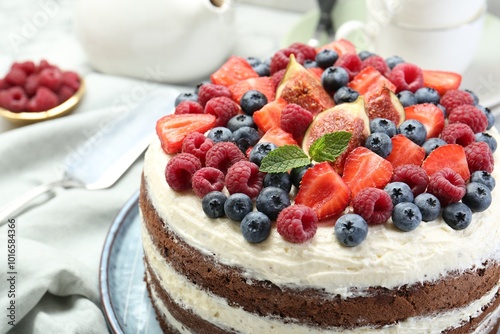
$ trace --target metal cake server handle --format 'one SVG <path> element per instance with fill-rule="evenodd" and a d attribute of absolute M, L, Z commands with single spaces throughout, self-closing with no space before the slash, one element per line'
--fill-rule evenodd
<path fill-rule="evenodd" d="M 334 37 L 335 33 L 334 28 L 334 24 L 332 18 L 332 12 L 334 5 L 335 7 L 336 0 L 317 0 L 318 5 L 320 10 L 318 22 L 314 33 L 312 38 L 308 41 L 308 45 L 313 47 L 317 47 L 321 45 L 326 43 Z"/>

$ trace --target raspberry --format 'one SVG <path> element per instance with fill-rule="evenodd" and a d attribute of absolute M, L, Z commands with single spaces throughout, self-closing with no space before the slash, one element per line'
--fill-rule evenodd
<path fill-rule="evenodd" d="M 10 87 L 10 84 L 4 79 L 0 78 L 0 90 L 4 90 Z"/>
<path fill-rule="evenodd" d="M 303 54 L 305 59 L 315 60 L 316 54 L 316 50 L 312 47 L 306 44 L 298 42 L 291 44 L 290 47 L 298 50 Z"/>
<path fill-rule="evenodd" d="M 33 61 L 23 61 L 25 62 L 18 63 L 14 63 L 13 66 L 18 67 L 24 71 L 28 76 L 36 71 L 36 66 Z"/>
<path fill-rule="evenodd" d="M 488 120 L 485 113 L 484 113 L 478 108 L 472 105 L 461 105 L 452 109 L 448 116 L 449 124 L 458 123 L 462 123 L 466 124 L 471 128 L 474 133 L 479 133 L 485 131 L 488 125 Z"/>
<path fill-rule="evenodd" d="M 203 107 L 202 107 L 200 103 L 193 101 L 189 100 L 185 100 L 181 102 L 180 102 L 175 109 L 175 114 L 200 114 L 204 113 Z"/>
<path fill-rule="evenodd" d="M 222 126 L 226 126 L 228 121 L 234 116 L 236 116 L 240 111 L 240 106 L 230 98 L 222 96 L 213 98 L 207 102 L 204 109 L 205 113 L 210 114 L 216 116 L 216 120 L 215 127 Z"/>
<path fill-rule="evenodd" d="M 458 144 L 464 147 L 470 144 L 475 141 L 474 133 L 470 127 L 466 124 L 460 123 L 448 124 L 450 125 L 445 126 L 441 134 L 441 139 L 442 139 L 449 144 Z"/>
<path fill-rule="evenodd" d="M 207 194 L 212 191 L 221 191 L 224 186 L 224 174 L 216 168 L 210 167 L 203 167 L 195 172 L 192 177 L 192 187 L 195 193 L 198 197 L 203 198 Z"/>
<path fill-rule="evenodd" d="M 59 99 L 59 103 L 63 103 L 64 102 L 73 96 L 75 92 L 71 87 L 64 85 L 62 85 L 59 89 L 57 93 L 58 99 Z"/>
<path fill-rule="evenodd" d="M 234 143 L 230 142 L 218 142 L 207 152 L 206 156 L 205 165 L 208 167 L 212 167 L 216 168 L 226 174 L 229 167 L 238 161 L 245 160 L 245 155 L 241 151 Z"/>
<path fill-rule="evenodd" d="M 354 212 L 364 218 L 369 225 L 377 225 L 386 222 L 391 216 L 393 208 L 392 200 L 389 194 L 383 190 L 378 188 L 368 187 L 358 192 L 352 202 Z"/>
<path fill-rule="evenodd" d="M 417 90 L 423 86 L 423 73 L 421 69 L 417 66 L 413 64 L 407 63 L 400 63 L 394 67 L 389 75 L 388 79 L 396 86 L 396 93 L 398 93 L 405 90 L 409 90 L 414 93 Z"/>
<path fill-rule="evenodd" d="M 445 108 L 448 114 L 456 107 L 463 105 L 474 105 L 474 99 L 468 92 L 456 89 L 452 89 L 447 91 L 440 99 L 440 104 Z"/>
<path fill-rule="evenodd" d="M 53 65 L 48 62 L 47 60 L 43 59 L 42 59 L 39 64 L 36 72 L 39 73 L 43 70 L 49 68 L 55 68 L 57 67 Z"/>
<path fill-rule="evenodd" d="M 62 84 L 70 87 L 75 91 L 79 90 L 80 84 L 81 84 L 79 75 L 75 72 L 71 71 L 65 71 L 63 72 L 62 73 Z"/>
<path fill-rule="evenodd" d="M 187 153 L 180 153 L 174 156 L 173 156 L 167 164 L 165 171 L 165 175 L 167 183 L 173 190 L 178 191 L 183 191 L 188 190 L 192 188 L 192 177 L 196 171 L 202 167 L 201 163 L 197 157 L 191 154 Z"/>
<path fill-rule="evenodd" d="M 461 176 L 451 168 L 445 168 L 441 170 L 436 172 L 430 176 L 429 181 L 427 192 L 432 194 L 438 198 L 442 206 L 443 207 L 451 203 L 460 201 L 466 192 L 465 182 Z"/>
<path fill-rule="evenodd" d="M 214 143 L 211 139 L 206 138 L 204 134 L 197 132 L 193 132 L 186 136 L 183 142 L 182 147 L 182 153 L 188 153 L 192 154 L 198 158 L 203 166 L 205 163 L 206 155 L 209 150 L 213 147 Z"/>
<path fill-rule="evenodd" d="M 26 80 L 27 76 L 25 72 L 20 68 L 16 67 L 12 67 L 5 77 L 6 82 L 10 84 L 10 85 L 19 86 L 23 86 Z"/>
<path fill-rule="evenodd" d="M 355 75 L 361 71 L 362 67 L 362 62 L 358 55 L 353 53 L 348 53 L 343 55 L 336 61 L 334 65 L 342 67 L 346 70 L 349 75 L 349 81 L 352 80 Z"/>
<path fill-rule="evenodd" d="M 31 97 L 35 95 L 38 88 L 39 87 L 38 74 L 32 74 L 28 76 L 25 82 L 24 87 L 26 94 Z"/>
<path fill-rule="evenodd" d="M 280 126 L 283 130 L 292 134 L 295 140 L 300 141 L 303 137 L 308 127 L 313 120 L 313 114 L 307 110 L 296 104 L 289 104 L 282 110 L 281 117 Z"/>
<path fill-rule="evenodd" d="M 410 164 L 402 165 L 397 167 L 393 170 L 393 174 L 391 182 L 402 182 L 407 184 L 411 189 L 415 197 L 422 193 L 426 190 L 429 181 L 429 177 L 426 172 L 422 167 L 416 165 Z"/>
<path fill-rule="evenodd" d="M 277 89 L 283 78 L 286 71 L 286 69 L 283 69 L 278 71 L 273 74 L 272 73 L 271 79 L 274 85 L 274 88 Z"/>
<path fill-rule="evenodd" d="M 39 75 L 39 82 L 40 86 L 43 86 L 49 88 L 52 92 L 56 92 L 58 90 L 62 83 L 62 74 L 60 70 L 56 68 L 46 68 L 41 71 Z"/>
<path fill-rule="evenodd" d="M 225 180 L 226 187 L 230 194 L 241 193 L 245 194 L 251 198 L 256 198 L 259 194 L 263 187 L 264 173 L 259 171 L 259 166 L 249 161 L 242 160 L 229 167 Z"/>
<path fill-rule="evenodd" d="M 21 112 L 27 110 L 28 98 L 25 93 L 23 89 L 19 87 L 12 87 L 0 92 L 0 107 L 1 107 L 13 112 Z"/>
<path fill-rule="evenodd" d="M 369 57 L 362 61 L 362 66 L 361 70 L 369 66 L 374 68 L 386 77 L 388 77 L 391 71 L 384 59 L 381 56 L 375 55 Z"/>
<path fill-rule="evenodd" d="M 465 147 L 465 151 L 467 162 L 469 169 L 470 173 L 473 173 L 477 171 L 486 171 L 492 173 L 494 166 L 494 160 L 492 152 L 490 148 L 487 143 L 483 142 L 473 142 Z"/>
<path fill-rule="evenodd" d="M 200 87 L 198 93 L 198 102 L 202 105 L 200 106 L 205 107 L 206 103 L 211 99 L 215 97 L 226 96 L 224 97 L 232 98 L 232 96 L 231 92 L 228 87 L 221 85 L 220 85 L 208 83 L 201 86 Z"/>
<path fill-rule="evenodd" d="M 304 205 L 294 204 L 282 210 L 278 216 L 276 224 L 278 233 L 287 241 L 295 243 L 302 243 L 310 239 L 315 235 L 317 228 L 318 218 L 313 209 Z"/>
<path fill-rule="evenodd" d="M 270 73 L 273 74 L 280 70 L 285 69 L 288 65 L 290 59 L 289 58 L 291 54 L 294 54 L 296 61 L 301 64 L 304 62 L 305 58 L 304 54 L 298 49 L 289 47 L 289 48 L 279 50 L 272 56 L 270 66 Z"/>
<path fill-rule="evenodd" d="M 27 110 L 33 112 L 46 111 L 55 107 L 59 104 L 59 100 L 57 95 L 49 89 L 45 87 L 39 87 L 36 92 L 35 96 L 30 99 L 27 105 Z"/>

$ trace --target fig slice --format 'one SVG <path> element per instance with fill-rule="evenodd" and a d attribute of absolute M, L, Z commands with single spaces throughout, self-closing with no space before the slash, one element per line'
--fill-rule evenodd
<path fill-rule="evenodd" d="M 383 86 L 366 100 L 365 105 L 366 112 L 370 121 L 376 118 L 385 118 L 393 121 L 396 125 L 398 127 L 405 121 L 406 117 L 404 108 L 400 102 L 398 98 L 390 89 L 385 86 Z"/>

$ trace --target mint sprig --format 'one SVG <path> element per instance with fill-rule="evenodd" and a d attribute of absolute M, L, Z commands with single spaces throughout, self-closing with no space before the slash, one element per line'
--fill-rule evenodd
<path fill-rule="evenodd" d="M 331 133 L 324 135 L 313 142 L 309 149 L 308 156 L 300 147 L 293 145 L 284 145 L 270 152 L 263 159 L 260 166 L 260 171 L 270 173 L 278 173 L 285 172 L 291 169 L 308 165 L 313 161 L 319 162 L 328 161 L 333 161 L 344 152 L 347 147 L 352 136 L 352 134 L 346 131 L 340 131 Z"/>

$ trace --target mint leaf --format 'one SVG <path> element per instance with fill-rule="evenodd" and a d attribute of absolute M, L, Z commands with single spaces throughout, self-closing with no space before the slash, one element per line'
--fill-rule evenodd
<path fill-rule="evenodd" d="M 260 171 L 270 173 L 278 173 L 285 172 L 293 168 L 304 166 L 310 164 L 310 160 L 309 158 L 302 149 L 295 145 L 284 145 L 268 153 L 268 155 L 263 158 L 260 167 Z"/>
<path fill-rule="evenodd" d="M 328 133 L 322 136 L 313 142 L 309 149 L 309 154 L 312 159 L 317 162 L 329 161 L 333 161 L 345 151 L 348 146 L 350 140 L 352 136 L 351 132 L 343 131 L 336 131 L 338 132 Z"/>

